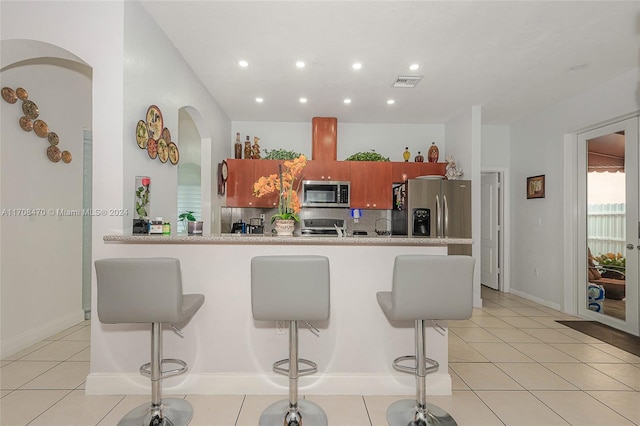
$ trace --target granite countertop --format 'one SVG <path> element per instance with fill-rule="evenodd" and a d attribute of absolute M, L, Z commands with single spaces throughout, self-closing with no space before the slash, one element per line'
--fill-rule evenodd
<path fill-rule="evenodd" d="M 347 245 L 394 246 L 443 246 L 453 244 L 472 244 L 472 240 L 468 238 L 441 238 L 394 236 L 350 236 L 341 238 L 336 236 L 321 237 L 315 236 L 276 236 L 265 234 L 240 234 L 194 235 L 179 234 L 170 236 L 158 235 L 105 235 L 102 241 L 116 243 L 157 244 L 234 244 L 257 245 Z"/>

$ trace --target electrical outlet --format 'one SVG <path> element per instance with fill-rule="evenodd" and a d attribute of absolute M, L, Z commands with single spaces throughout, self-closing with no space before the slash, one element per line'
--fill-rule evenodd
<path fill-rule="evenodd" d="M 285 321 L 276 321 L 276 325 L 275 334 L 280 335 L 286 334 L 286 326 Z"/>
<path fill-rule="evenodd" d="M 263 213 L 259 215 L 260 219 L 264 222 L 265 218 L 266 217 L 264 213 Z"/>

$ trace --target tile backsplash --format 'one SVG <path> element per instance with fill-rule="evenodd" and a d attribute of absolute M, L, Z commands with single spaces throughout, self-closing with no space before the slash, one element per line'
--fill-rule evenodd
<path fill-rule="evenodd" d="M 376 235 L 376 230 L 385 231 L 391 231 L 391 212 L 388 210 L 369 210 L 361 209 L 361 215 L 357 223 L 351 216 L 351 209 L 343 208 L 303 208 L 299 215 L 301 219 L 318 218 L 332 218 L 345 220 L 345 222 L 348 234 L 351 234 L 354 230 L 365 231 L 370 235 Z M 222 233 L 230 233 L 232 228 L 232 224 L 241 220 L 248 224 L 252 218 L 259 218 L 261 213 L 265 215 L 264 232 L 271 233 L 272 228 L 271 217 L 277 213 L 277 209 L 241 208 L 222 207 L 220 216 Z M 300 233 L 300 226 L 296 225 L 296 233 Z"/>

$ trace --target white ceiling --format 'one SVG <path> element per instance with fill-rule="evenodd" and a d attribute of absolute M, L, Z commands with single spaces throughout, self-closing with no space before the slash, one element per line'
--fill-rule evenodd
<path fill-rule="evenodd" d="M 467 1 L 196 1 L 174 0 L 170 1 L 143 1 L 143 5 L 177 48 L 232 121 L 276 121 L 309 122 L 313 116 L 336 116 L 340 122 L 443 123 L 474 105 L 482 105 L 482 123 L 507 124 L 635 68 L 640 63 L 640 2 L 598 1 Z M 424 75 L 422 81 L 413 89 L 390 87 L 396 75 Z M 363 63 L 362 70 L 354 71 L 350 66 L 355 60 Z M 308 66 L 301 70 L 295 67 L 296 60 L 304 60 Z M 241 59 L 248 60 L 249 67 L 242 69 L 236 63 Z M 418 71 L 409 71 L 408 65 L 415 62 L 421 65 Z M 571 68 L 580 64 L 588 65 L 579 71 Z M 349 106 L 342 102 L 346 96 L 353 100 Z M 298 103 L 300 97 L 308 98 L 308 104 Z M 386 99 L 395 99 L 395 104 L 387 106 Z M 264 98 L 262 105 L 255 102 L 257 96 Z"/>

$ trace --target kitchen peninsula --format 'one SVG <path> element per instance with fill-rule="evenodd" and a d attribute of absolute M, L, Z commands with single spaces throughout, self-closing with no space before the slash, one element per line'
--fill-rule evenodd
<path fill-rule="evenodd" d="M 331 294 L 330 320 L 313 324 L 321 330 L 319 338 L 302 328 L 300 332 L 300 356 L 318 362 L 318 374 L 300 378 L 301 394 L 363 395 L 368 394 L 413 394 L 415 384 L 413 375 L 396 372 L 390 364 L 395 357 L 413 353 L 413 323 L 389 323 L 376 302 L 376 292 L 390 290 L 394 257 L 400 254 L 424 254 L 447 255 L 447 244 L 471 244 L 471 239 L 413 238 L 386 236 L 362 237 L 287 237 L 224 234 L 208 236 L 128 236 L 108 235 L 103 238 L 106 257 L 175 257 L 181 261 L 184 293 L 203 293 L 206 298 L 203 307 L 187 324 L 178 324 L 184 334 L 183 339 L 166 326 L 164 333 L 164 356 L 183 359 L 190 367 L 186 374 L 165 380 L 165 394 L 287 394 L 287 377 L 272 373 L 272 363 L 287 356 L 287 335 L 278 330 L 275 323 L 254 321 L 251 312 L 250 283 L 250 261 L 253 256 L 306 254 L 327 256 L 330 260 Z M 138 374 L 139 365 L 148 362 L 149 344 L 148 326 L 142 325 L 105 325 L 96 320 L 92 323 L 91 370 L 86 383 L 86 394 L 148 394 L 148 380 Z M 443 320 L 444 330 L 433 326 L 427 328 L 427 355 L 440 363 L 440 369 L 428 376 L 428 393 L 433 394 L 451 394 L 451 379 L 448 372 L 448 334 Z M 292 276 L 282 270 L 282 280 L 304 280 L 305 276 Z M 446 291 L 447 282 L 442 282 L 442 291 Z"/>

